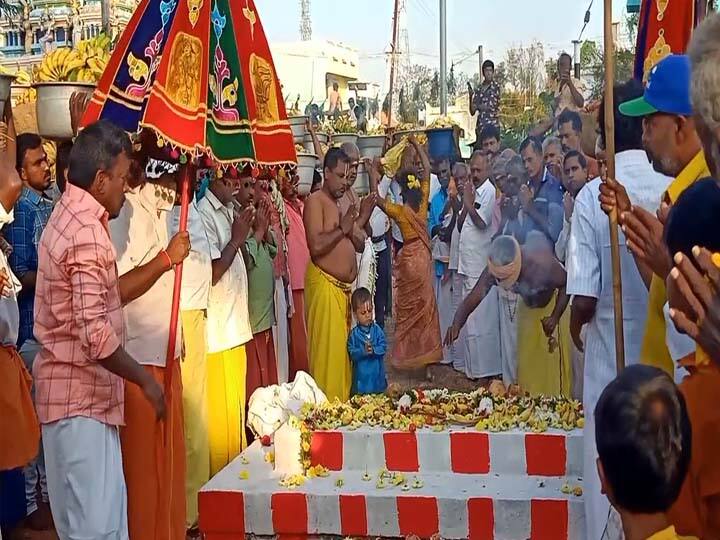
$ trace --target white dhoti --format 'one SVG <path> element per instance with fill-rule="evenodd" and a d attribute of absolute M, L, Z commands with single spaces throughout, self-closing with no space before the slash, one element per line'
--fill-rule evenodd
<path fill-rule="evenodd" d="M 504 289 L 500 287 L 494 287 L 498 292 L 498 301 L 500 342 L 503 383 L 507 386 L 518 383 L 517 368 L 518 363 L 517 356 L 517 318 L 518 302 L 522 301 L 518 294 Z"/>
<path fill-rule="evenodd" d="M 596 403 L 592 403 L 592 408 L 585 408 L 585 426 L 583 432 L 584 457 L 583 464 L 584 475 L 583 480 L 583 493 L 585 508 L 586 529 L 588 533 L 588 540 L 593 538 L 602 539 L 610 514 L 610 505 L 608 500 L 601 490 L 601 485 L 597 469 L 597 454 L 595 433 L 594 408 Z"/>
<path fill-rule="evenodd" d="M 450 348 L 450 352 L 452 359 L 452 364 L 454 369 L 461 372 L 465 373 L 465 364 L 466 332 L 463 328 L 454 344 Z M 452 310 L 451 322 L 454 317 L 463 299 L 463 276 L 459 274 L 456 270 L 451 270 L 451 277 L 452 291 L 451 296 L 451 312 Z"/>
<path fill-rule="evenodd" d="M 500 352 L 498 298 L 497 287 L 492 287 L 481 303 L 470 315 L 466 323 L 465 372 L 468 378 L 475 379 L 496 376 L 502 372 Z M 463 276 L 463 297 L 467 297 L 473 289 L 479 278 L 475 277 Z"/>
<path fill-rule="evenodd" d="M 52 514 L 56 530 L 60 540 L 128 540 L 127 507 L 127 498 L 118 428 L 87 417 L 73 417 L 42 426 L 48 490 Z"/>
<path fill-rule="evenodd" d="M 286 293 L 282 278 L 277 278 L 275 284 L 274 296 L 275 316 L 276 324 L 272 327 L 273 333 L 273 338 L 276 355 L 278 382 L 280 384 L 288 382 L 289 372 L 288 331 L 288 305 Z"/>
<path fill-rule="evenodd" d="M 445 279 L 441 277 L 436 276 L 435 283 L 435 294 L 439 317 L 441 336 L 444 340 L 447 331 L 453 321 L 454 313 L 452 302 L 452 280 L 449 276 Z M 451 348 L 443 348 L 443 355 L 442 364 L 453 364 L 453 354 Z"/>
<path fill-rule="evenodd" d="M 375 290 L 375 284 L 377 276 L 377 265 L 375 251 L 371 239 L 369 238 L 366 240 L 363 252 L 356 254 L 358 273 L 355 281 L 352 287 L 353 291 L 359 288 L 366 288 L 374 298 Z"/>

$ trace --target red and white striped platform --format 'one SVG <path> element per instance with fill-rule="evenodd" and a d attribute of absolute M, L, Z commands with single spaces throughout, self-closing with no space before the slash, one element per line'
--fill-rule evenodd
<path fill-rule="evenodd" d="M 311 447 L 312 462 L 326 465 L 332 471 L 329 477 L 309 479 L 300 487 L 291 490 L 278 485 L 282 477 L 264 458 L 265 453 L 274 450 L 255 443 L 209 482 L 200 492 L 200 526 L 207 540 L 226 540 L 242 538 L 244 534 L 263 536 L 278 535 L 285 539 L 319 535 L 393 537 L 415 534 L 424 539 L 436 534 L 446 539 L 465 538 L 485 540 L 582 540 L 585 536 L 583 497 L 561 492 L 564 486 L 581 487 L 582 435 L 580 429 L 569 433 L 528 434 L 519 432 L 483 433 L 468 429 L 439 432 L 421 431 L 410 433 L 365 428 L 355 431 L 316 432 Z M 383 468 L 403 472 L 410 486 L 416 477 L 424 483 L 421 488 L 404 491 L 399 487 L 376 488 L 377 473 Z M 372 478 L 371 482 L 362 479 L 366 471 Z M 244 470 L 250 476 L 244 480 L 239 477 Z"/>

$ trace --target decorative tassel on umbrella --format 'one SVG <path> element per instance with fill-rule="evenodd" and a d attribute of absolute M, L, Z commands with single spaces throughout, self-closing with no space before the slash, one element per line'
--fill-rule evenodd
<path fill-rule="evenodd" d="M 250 164 L 255 172 L 258 167 L 293 164 L 297 161 L 293 139 L 280 87 L 264 31 L 252 0 L 142 0 L 119 40 L 80 125 L 84 126 L 101 119 L 109 120 L 132 134 L 148 129 L 156 135 L 159 146 L 167 146 L 168 154 L 187 166 L 182 168 L 180 230 L 187 230 L 190 179 L 198 159 L 223 166 Z M 177 265 L 176 270 L 167 358 L 168 366 L 174 359 L 182 265 Z"/>

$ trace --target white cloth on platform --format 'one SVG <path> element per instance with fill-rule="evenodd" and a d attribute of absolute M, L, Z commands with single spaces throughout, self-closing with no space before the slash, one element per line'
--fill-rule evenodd
<path fill-rule="evenodd" d="M 598 203 L 600 180 L 596 179 L 585 185 L 576 198 L 567 253 L 567 295 L 591 297 L 597 299 L 596 314 L 586 327 L 583 401 L 586 418 L 584 433 L 584 445 L 585 449 L 584 494 L 587 534 L 588 539 L 600 538 L 606 523 L 609 509 L 607 498 L 602 494 L 595 464 L 596 452 L 592 413 L 602 391 L 616 376 L 614 318 L 610 237 L 607 217 Z M 619 231 L 619 248 L 622 273 L 625 346 L 626 365 L 638 364 L 647 315 L 648 291 L 640 275 L 632 255 L 627 248 L 624 235 Z M 616 177 L 624 185 L 633 204 L 652 212 L 656 210 L 670 179 L 655 172 L 642 149 L 620 152 L 616 157 Z"/>
<path fill-rule="evenodd" d="M 468 378 L 474 379 L 495 376 L 502 372 L 500 345 L 498 299 L 497 287 L 492 287 L 486 296 L 474 311 L 469 316 L 465 326 L 466 330 L 465 353 L 465 372 Z M 479 277 L 463 276 L 463 298 L 467 297 L 479 279 Z"/>
<path fill-rule="evenodd" d="M 288 312 L 287 291 L 283 284 L 283 280 L 282 277 L 275 279 L 274 296 L 275 322 L 272 328 L 274 344 L 276 355 L 277 371 L 278 381 L 280 384 L 288 382 L 289 372 L 288 331 Z"/>
<path fill-rule="evenodd" d="M 105 424 L 90 418 L 77 416 L 42 425 L 42 435 L 45 454 L 48 490 L 54 524 L 60 540 L 128 540 L 126 485 L 124 477 L 119 432 L 119 427 Z"/>
<path fill-rule="evenodd" d="M 507 290 L 500 287 L 493 287 L 497 289 L 498 299 L 500 345 L 503 382 L 506 386 L 518 383 L 517 338 L 517 321 L 518 305 L 522 300 L 518 294 L 510 290 Z"/>

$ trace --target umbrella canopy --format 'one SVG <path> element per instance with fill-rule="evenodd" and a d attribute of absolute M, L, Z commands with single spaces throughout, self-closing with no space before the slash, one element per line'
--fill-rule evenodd
<path fill-rule="evenodd" d="M 275 165 L 296 162 L 296 154 L 284 102 L 268 44 L 253 0 L 142 0 L 120 38 L 83 118 L 82 126 L 100 119 L 106 119 L 131 132 L 147 128 L 153 130 L 161 141 L 192 155 L 204 154 L 222 164 L 253 162 L 262 165 Z"/>

